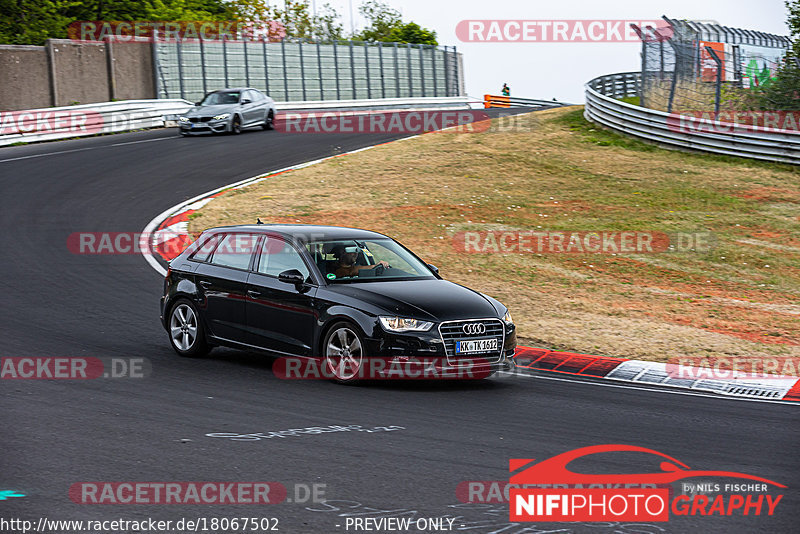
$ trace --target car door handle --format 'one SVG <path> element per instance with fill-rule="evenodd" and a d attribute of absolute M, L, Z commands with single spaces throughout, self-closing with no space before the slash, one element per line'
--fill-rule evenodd
<path fill-rule="evenodd" d="M 248 296 L 252 298 L 258 298 L 261 294 L 260 292 L 252 290 L 248 290 L 247 293 Z"/>
<path fill-rule="evenodd" d="M 206 289 L 210 288 L 213 284 L 209 281 L 199 281 L 198 283 L 202 288 Z"/>

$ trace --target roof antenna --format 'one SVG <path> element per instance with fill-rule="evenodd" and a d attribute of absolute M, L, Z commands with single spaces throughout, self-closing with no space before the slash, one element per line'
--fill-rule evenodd
<path fill-rule="evenodd" d="M 257 224 L 259 225 L 263 225 L 264 223 L 259 219 L 261 218 L 257 218 Z"/>

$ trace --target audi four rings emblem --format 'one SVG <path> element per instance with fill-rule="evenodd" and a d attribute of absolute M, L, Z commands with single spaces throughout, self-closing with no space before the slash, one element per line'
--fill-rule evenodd
<path fill-rule="evenodd" d="M 468 323 L 463 325 L 462 330 L 464 334 L 471 335 L 480 335 L 486 333 L 486 326 L 482 323 Z"/>

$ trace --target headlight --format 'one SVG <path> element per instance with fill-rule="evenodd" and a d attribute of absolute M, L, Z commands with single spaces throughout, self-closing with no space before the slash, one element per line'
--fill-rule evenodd
<path fill-rule="evenodd" d="M 513 320 L 509 310 L 508 312 L 508 309 L 503 317 L 503 321 L 507 323 L 508 324 L 513 324 Z"/>
<path fill-rule="evenodd" d="M 178 120 L 181 122 L 190 122 L 189 118 L 184 116 L 180 116 Z"/>
<path fill-rule="evenodd" d="M 417 331 L 422 332 L 430 330 L 434 323 L 413 319 L 397 317 L 383 317 L 379 317 L 381 324 L 385 330 L 392 332 L 404 332 Z"/>
<path fill-rule="evenodd" d="M 222 114 L 212 117 L 213 120 L 222 120 L 226 119 L 230 117 L 230 113 L 226 113 Z"/>

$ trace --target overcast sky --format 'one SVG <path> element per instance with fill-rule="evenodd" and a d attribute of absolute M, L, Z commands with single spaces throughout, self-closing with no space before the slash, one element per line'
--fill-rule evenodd
<path fill-rule="evenodd" d="M 411 20 L 436 31 L 440 45 L 456 45 L 464 55 L 466 88 L 469 95 L 481 98 L 483 94 L 498 94 L 504 82 L 508 83 L 514 96 L 546 99 L 557 98 L 562 101 L 583 103 L 583 83 L 599 75 L 639 69 L 641 44 L 631 43 L 466 43 L 458 40 L 455 31 L 458 22 L 464 20 L 563 20 L 568 19 L 609 20 L 659 20 L 662 14 L 674 19 L 713 20 L 727 26 L 756 30 L 788 36 L 787 13 L 783 0 L 681 0 L 659 1 L 637 0 L 605 0 L 601 2 L 576 0 L 383 0 L 403 13 L 404 20 Z M 327 0 L 343 16 L 346 32 L 350 30 L 350 0 Z M 364 25 L 356 10 L 362 0 L 352 0 L 355 28 Z M 317 6 L 323 5 L 326 0 L 314 0 Z"/>

